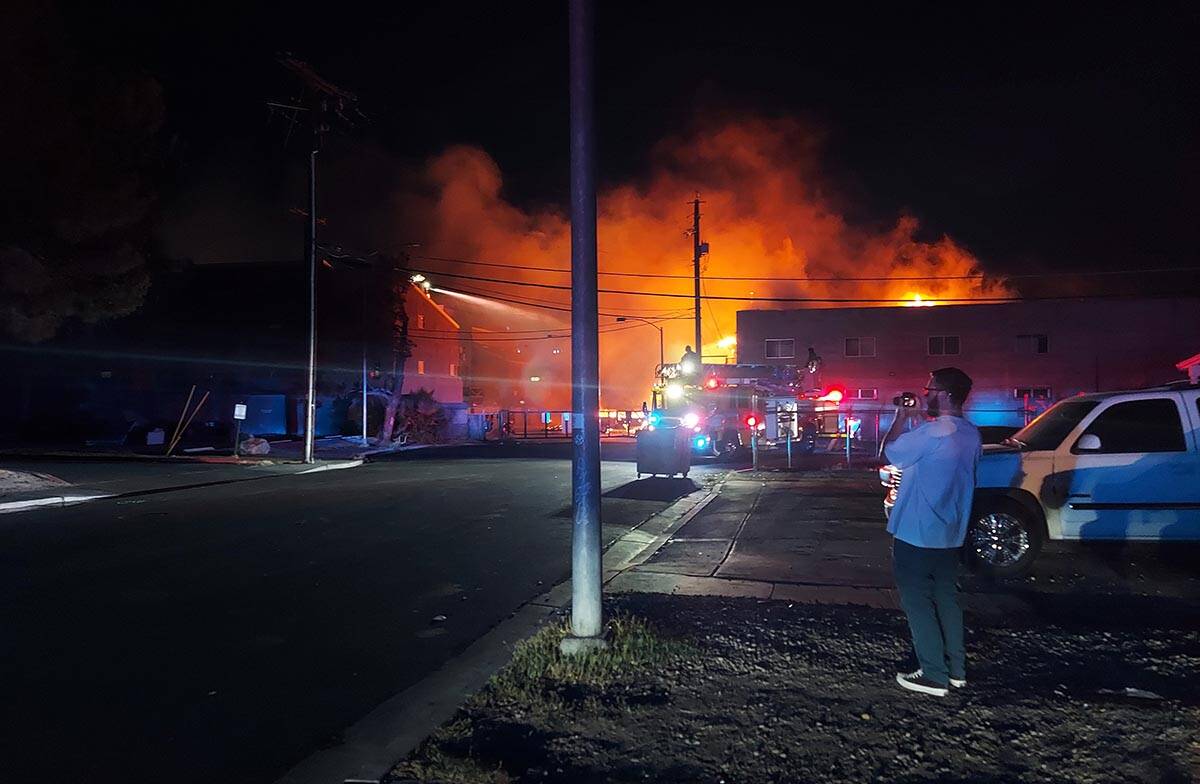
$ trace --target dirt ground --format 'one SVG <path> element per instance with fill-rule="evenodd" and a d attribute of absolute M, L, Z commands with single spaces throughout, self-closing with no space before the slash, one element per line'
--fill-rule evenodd
<path fill-rule="evenodd" d="M 708 597 L 629 595 L 611 598 L 605 610 L 642 619 L 677 651 L 651 667 L 631 667 L 600 687 L 541 680 L 549 702 L 535 693 L 522 699 L 490 686 L 394 771 L 388 781 L 525 782 L 919 782 L 1191 782 L 1200 779 L 1200 603 L 1172 597 L 1062 595 L 1046 597 L 1031 615 L 998 621 L 967 616 L 968 687 L 942 699 L 904 692 L 893 682 L 896 670 L 913 664 L 903 615 L 889 610 Z M 1132 697 L 1126 687 L 1151 693 Z"/>

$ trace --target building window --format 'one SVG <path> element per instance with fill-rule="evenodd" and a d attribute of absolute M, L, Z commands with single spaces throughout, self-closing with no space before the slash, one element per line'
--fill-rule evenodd
<path fill-rule="evenodd" d="M 417 360 L 417 374 L 421 375 L 425 374 L 425 360 Z"/>
<path fill-rule="evenodd" d="M 764 355 L 766 359 L 789 359 L 795 357 L 794 339 L 766 339 Z"/>
<path fill-rule="evenodd" d="M 1051 388 L 1047 386 L 1036 386 L 1034 387 L 1026 387 L 1014 388 L 1013 395 L 1015 400 L 1047 401 L 1051 399 Z"/>
<path fill-rule="evenodd" d="M 1016 339 L 1016 349 L 1017 353 L 1026 354 L 1048 354 L 1048 336 L 1043 334 L 1026 334 L 1024 335 L 1018 335 Z"/>
<path fill-rule="evenodd" d="M 874 337 L 851 337 L 845 338 L 844 345 L 844 356 L 849 357 L 872 357 L 876 356 L 876 343 Z"/>
<path fill-rule="evenodd" d="M 425 329 L 426 324 L 425 315 L 423 314 L 417 314 L 416 319 L 416 329 Z"/>
<path fill-rule="evenodd" d="M 960 354 L 960 340 L 958 336 L 932 336 L 928 338 L 928 355 L 933 356 L 956 355 Z"/>
<path fill-rule="evenodd" d="M 850 399 L 865 400 L 875 400 L 879 397 L 877 388 L 852 388 L 848 390 L 848 396 Z"/>
<path fill-rule="evenodd" d="M 459 368 L 458 364 L 452 363 L 449 366 L 449 375 L 452 377 L 459 377 Z"/>

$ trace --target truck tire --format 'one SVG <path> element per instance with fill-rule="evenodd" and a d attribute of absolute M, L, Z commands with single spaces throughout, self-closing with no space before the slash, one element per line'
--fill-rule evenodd
<path fill-rule="evenodd" d="M 965 558 L 971 571 L 992 579 L 1009 579 L 1023 576 L 1030 570 L 1044 543 L 1044 530 L 1040 520 L 1028 509 L 1013 498 L 998 495 L 975 500 L 964 546 Z"/>

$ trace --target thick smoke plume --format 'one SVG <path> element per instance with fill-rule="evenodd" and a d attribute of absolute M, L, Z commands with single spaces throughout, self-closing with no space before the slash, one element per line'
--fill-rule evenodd
<path fill-rule="evenodd" d="M 691 201 L 698 191 L 703 202 L 701 235 L 711 250 L 704 260 L 705 294 L 717 296 L 913 300 L 918 295 L 927 303 L 949 298 L 1007 295 L 1003 282 L 992 280 L 903 280 L 899 278 L 982 274 L 978 259 L 948 236 L 931 242 L 917 240 L 918 220 L 901 214 L 881 229 L 851 225 L 837 207 L 835 186 L 819 175 L 819 137 L 795 122 L 754 119 L 662 141 L 651 154 L 650 174 L 640 183 L 607 188 L 598 197 L 600 272 L 627 272 L 682 276 L 672 279 L 601 275 L 601 289 L 691 295 Z M 502 174 L 495 161 L 479 148 L 455 147 L 430 161 L 425 169 L 426 191 L 403 200 L 407 237 L 418 231 L 425 255 L 543 267 L 569 267 L 569 217 L 557 209 L 524 210 L 504 200 Z M 601 316 L 602 406 L 640 406 L 658 358 L 658 333 L 647 325 Z M 832 307 L 837 303 L 777 303 L 708 299 L 703 307 L 704 357 L 732 353 L 716 344 L 734 334 L 736 310 L 753 308 Z M 601 294 L 601 311 L 657 320 L 690 315 L 691 299 L 621 294 Z M 525 330 L 567 323 L 567 314 L 545 311 L 534 321 L 460 307 L 464 319 L 494 330 Z M 570 275 L 426 262 L 431 270 L 567 286 Z M 508 297 L 569 305 L 568 292 L 443 278 L 444 287 L 496 292 Z M 664 320 L 667 361 L 674 361 L 693 337 L 690 317 Z M 531 369 L 543 348 L 567 344 L 543 340 L 543 344 L 493 344 L 515 355 L 517 346 Z M 780 280 L 794 278 L 887 278 L 880 282 Z M 728 276 L 759 279 L 738 281 L 716 280 Z"/>

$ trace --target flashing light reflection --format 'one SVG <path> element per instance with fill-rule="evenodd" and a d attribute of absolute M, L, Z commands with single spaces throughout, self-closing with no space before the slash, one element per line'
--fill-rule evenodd
<path fill-rule="evenodd" d="M 666 388 L 665 393 L 668 400 L 678 400 L 682 398 L 684 393 L 682 385 L 678 384 L 669 384 Z"/>
<path fill-rule="evenodd" d="M 684 427 L 690 428 L 697 427 L 699 420 L 699 416 L 694 412 L 688 412 L 680 419 Z"/>

